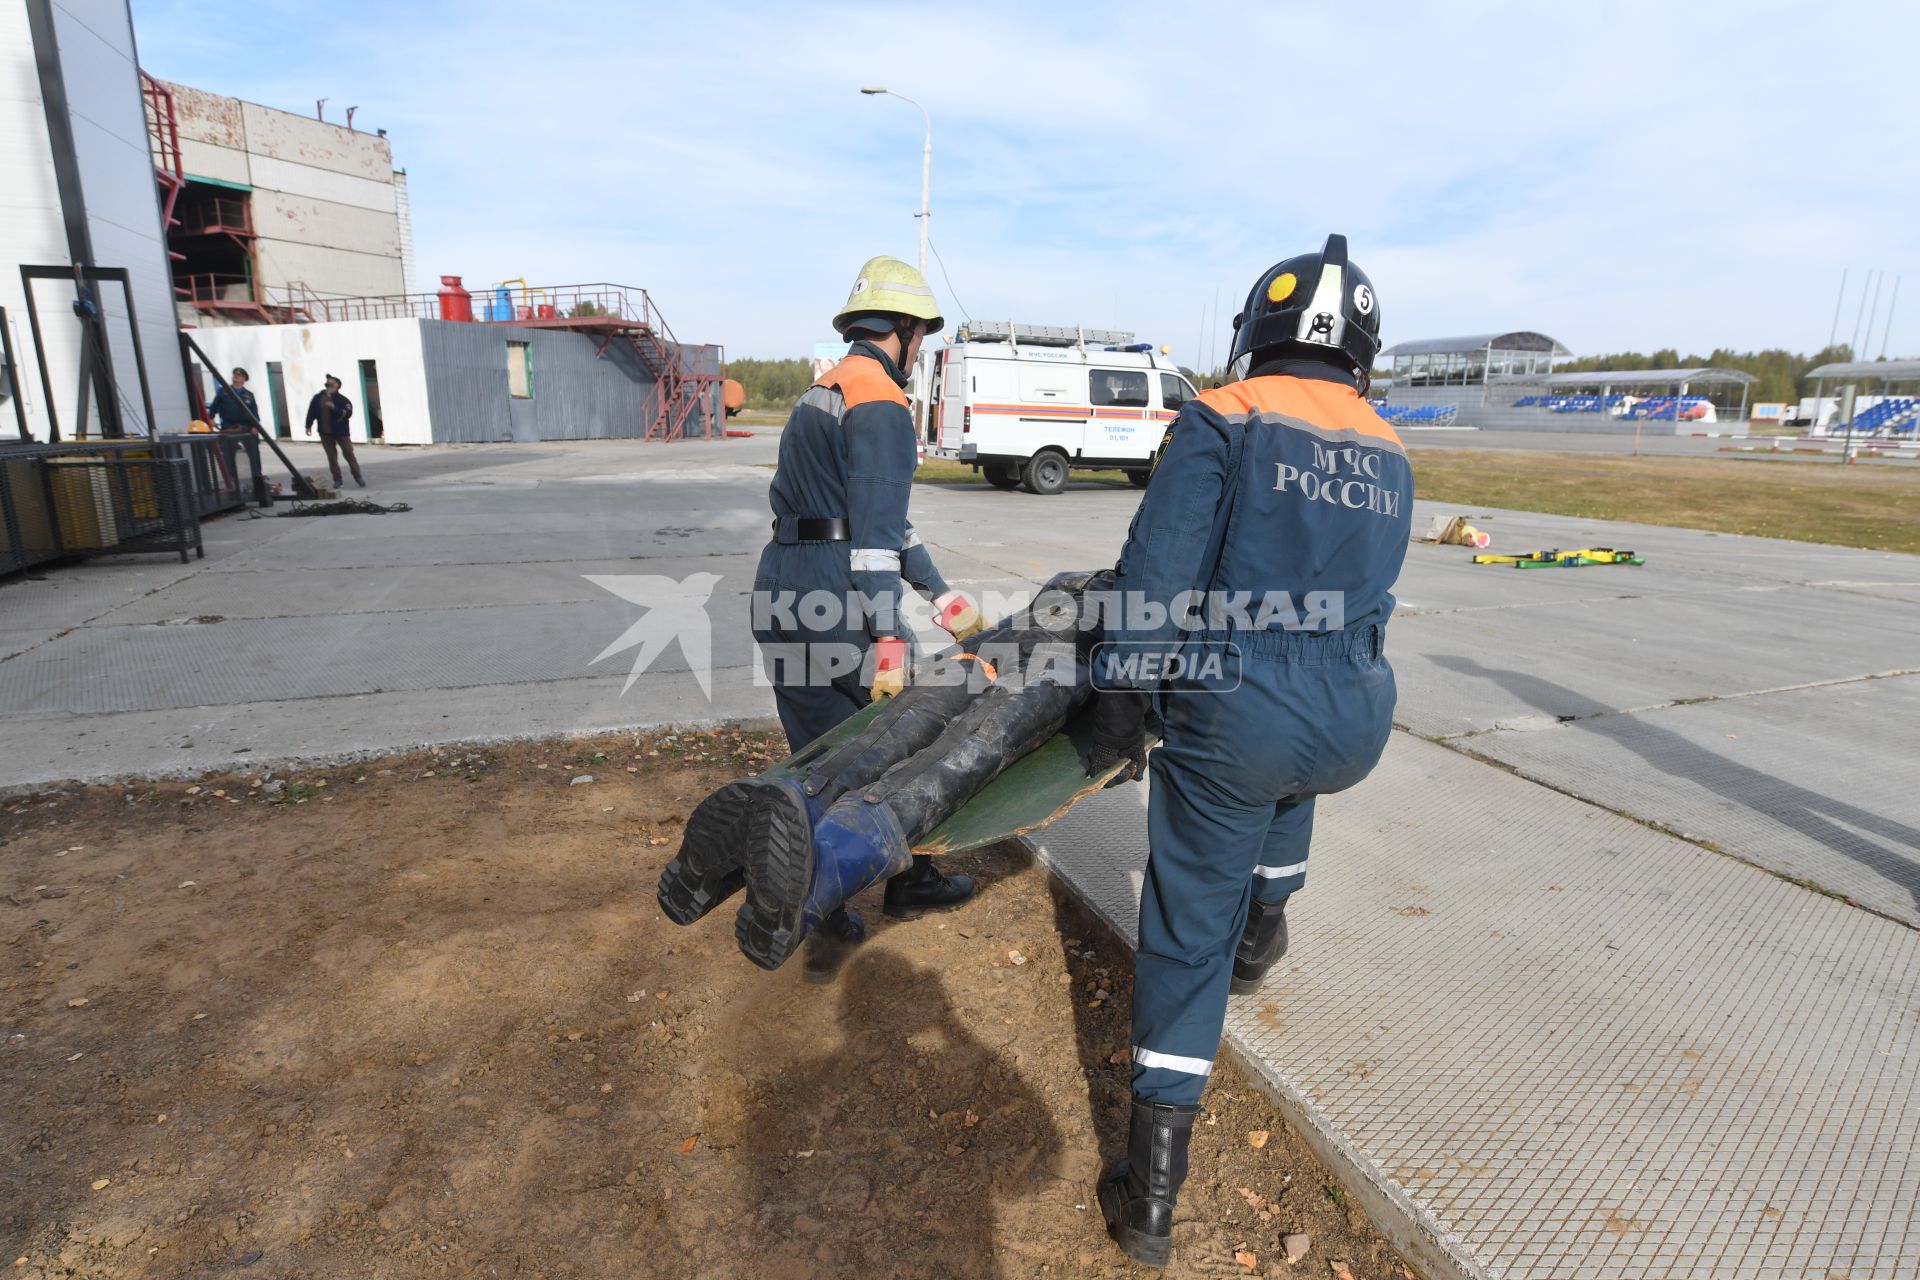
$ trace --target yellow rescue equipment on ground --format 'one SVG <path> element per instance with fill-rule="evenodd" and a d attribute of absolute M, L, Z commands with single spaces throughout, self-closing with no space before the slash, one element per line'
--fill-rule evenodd
<path fill-rule="evenodd" d="M 1589 548 L 1573 550 L 1550 549 L 1514 555 L 1477 555 L 1472 558 L 1474 564 L 1502 564 L 1518 568 L 1579 567 L 1602 565 L 1643 565 L 1645 561 L 1633 552 L 1606 548 Z"/>

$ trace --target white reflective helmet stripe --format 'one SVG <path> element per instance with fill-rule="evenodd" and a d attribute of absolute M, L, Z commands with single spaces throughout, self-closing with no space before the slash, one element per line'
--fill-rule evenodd
<path fill-rule="evenodd" d="M 1304 873 L 1307 868 L 1307 863 L 1303 861 L 1292 865 L 1275 867 L 1261 865 L 1254 868 L 1254 874 L 1264 878 L 1283 878 Z"/>
<path fill-rule="evenodd" d="M 917 296 L 934 297 L 931 287 L 898 280 L 883 280 L 877 281 L 869 280 L 869 287 L 876 291 L 897 292 Z"/>
<path fill-rule="evenodd" d="M 1345 294 L 1344 271 L 1342 267 L 1329 263 L 1323 265 L 1313 298 L 1300 315 L 1295 337 L 1302 342 L 1339 347 L 1344 336 L 1345 314 Z M 1321 336 L 1315 336 L 1313 330 L 1315 319 L 1321 315 L 1331 316 L 1332 328 Z"/>
<path fill-rule="evenodd" d="M 851 551 L 850 569 L 855 572 L 870 571 L 886 571 L 899 572 L 901 565 L 901 559 L 899 550 L 856 548 Z"/>
<path fill-rule="evenodd" d="M 1161 1053 L 1135 1045 L 1132 1050 L 1132 1062 L 1141 1066 L 1166 1069 L 1190 1075 L 1209 1076 L 1213 1066 L 1213 1060 Z"/>

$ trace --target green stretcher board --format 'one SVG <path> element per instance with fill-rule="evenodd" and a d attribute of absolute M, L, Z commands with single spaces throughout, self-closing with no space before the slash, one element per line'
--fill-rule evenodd
<path fill-rule="evenodd" d="M 915 844 L 914 853 L 951 854 L 986 846 L 1045 827 L 1065 814 L 1077 802 L 1105 786 L 1124 766 L 1118 765 L 1094 779 L 1086 775 L 1086 763 L 1092 731 L 1089 714 L 1083 709 L 1063 730 L 1007 768 L 951 816 Z M 799 752 L 765 771 L 763 776 L 785 777 L 801 774 L 807 766 L 861 732 L 880 711 L 883 703 L 865 708 Z M 1157 741 L 1157 724 L 1149 717 L 1149 747 Z"/>

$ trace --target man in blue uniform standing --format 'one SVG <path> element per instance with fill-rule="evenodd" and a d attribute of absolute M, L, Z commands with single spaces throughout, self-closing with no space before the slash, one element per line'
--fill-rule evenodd
<path fill-rule="evenodd" d="M 1396 685 L 1382 646 L 1411 526 L 1411 468 L 1395 431 L 1369 408 L 1364 395 L 1379 343 L 1379 309 L 1367 276 L 1347 261 L 1345 238 L 1335 234 L 1320 253 L 1288 258 L 1261 275 L 1236 321 L 1228 384 L 1189 401 L 1169 428 L 1116 570 L 1122 625 L 1108 627 L 1108 653 L 1152 651 L 1189 657 L 1189 671 L 1156 683 L 1150 664 L 1096 666 L 1094 772 L 1126 758 L 1151 777 L 1148 863 L 1140 907 L 1132 1031 L 1133 1095 L 1127 1156 L 1101 1182 L 1097 1195 L 1111 1236 L 1135 1261 L 1165 1266 L 1192 1126 L 1220 1041 L 1229 993 L 1252 991 L 1286 949 L 1284 903 L 1304 885 L 1315 797 L 1353 786 L 1374 768 L 1389 737 Z M 1150 688 L 1157 696 L 1164 734 L 1147 767 L 1143 728 Z M 1176 600 L 1187 591 L 1205 593 L 1197 629 L 1181 630 Z M 1207 672 L 1208 654 L 1223 659 L 1218 675 Z"/>
<path fill-rule="evenodd" d="M 846 357 L 800 397 L 783 432 L 770 496 L 774 533 L 761 558 L 755 582 L 755 635 L 772 668 L 778 712 L 791 749 L 796 752 L 876 699 L 890 697 L 903 689 L 910 655 L 910 631 L 900 609 L 904 583 L 933 601 L 940 625 L 961 641 L 980 631 L 985 623 L 972 601 L 946 584 L 907 516 L 918 442 L 904 389 L 925 337 L 938 333 L 945 324 L 932 291 L 918 270 L 884 255 L 867 261 L 832 324 L 852 345 Z M 975 892 L 969 876 L 944 876 L 923 856 L 888 882 L 882 907 L 891 917 L 914 918 L 927 910 L 957 907 Z M 830 980 L 849 947 L 865 935 L 857 916 L 841 909 L 808 938 L 807 975 Z M 806 607 L 809 596 L 823 606 L 819 612 Z"/>

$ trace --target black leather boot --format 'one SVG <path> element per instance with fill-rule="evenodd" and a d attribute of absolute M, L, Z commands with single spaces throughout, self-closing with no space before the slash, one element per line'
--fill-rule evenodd
<path fill-rule="evenodd" d="M 916 855 L 910 868 L 888 879 L 882 909 L 888 917 L 907 920 L 916 919 L 929 910 L 947 910 L 960 906 L 975 894 L 975 885 L 971 877 L 963 874 L 947 876 L 935 869 L 930 855 Z"/>
<path fill-rule="evenodd" d="M 1098 1186 L 1098 1200 L 1110 1235 L 1128 1257 L 1147 1265 L 1164 1268 L 1170 1259 L 1172 1220 L 1177 1194 L 1188 1173 L 1188 1147 L 1198 1105 L 1152 1104 L 1136 1096 L 1132 1103 L 1127 1157 L 1115 1165 Z"/>
<path fill-rule="evenodd" d="M 1288 935 L 1284 913 L 1286 899 L 1274 903 L 1252 902 L 1235 955 L 1230 989 L 1232 994 L 1249 994 L 1258 990 L 1268 972 L 1287 953 Z"/>
<path fill-rule="evenodd" d="M 865 927 L 858 915 L 842 907 L 831 914 L 807 935 L 804 946 L 803 979 L 810 984 L 824 985 L 833 983 L 847 960 L 865 938 Z"/>

